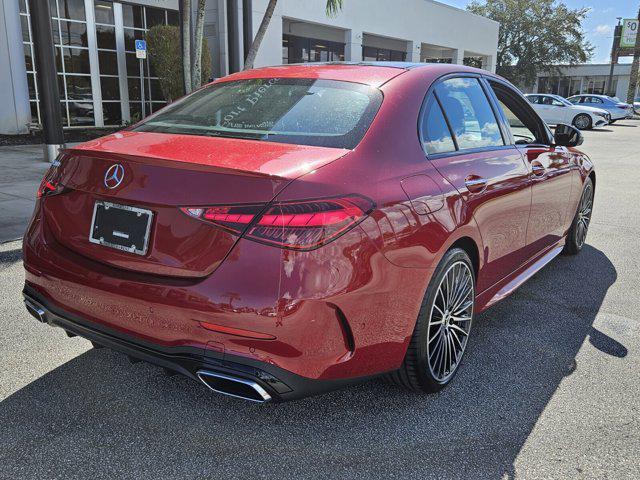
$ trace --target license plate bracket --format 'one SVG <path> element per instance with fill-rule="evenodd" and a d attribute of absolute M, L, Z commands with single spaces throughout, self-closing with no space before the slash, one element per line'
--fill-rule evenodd
<path fill-rule="evenodd" d="M 153 217 L 153 211 L 127 205 L 117 204 L 105 201 L 95 201 L 93 215 L 89 237 L 90 242 L 134 254 L 145 255 L 148 249 L 149 235 Z"/>

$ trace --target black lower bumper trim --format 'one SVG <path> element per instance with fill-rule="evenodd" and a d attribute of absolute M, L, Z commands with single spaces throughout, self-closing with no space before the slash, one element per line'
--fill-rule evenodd
<path fill-rule="evenodd" d="M 274 401 L 286 401 L 326 392 L 364 381 L 372 377 L 332 380 L 317 380 L 303 377 L 276 366 L 248 358 L 211 351 L 201 348 L 185 346 L 167 347 L 133 337 L 104 326 L 93 323 L 53 306 L 32 287 L 26 284 L 23 293 L 28 310 L 38 320 L 64 329 L 67 333 L 85 338 L 98 345 L 112 349 L 133 357 L 179 373 L 200 383 L 198 372 L 204 370 L 221 373 L 256 382 L 267 391 Z M 43 311 L 41 315 L 34 315 L 34 309 Z"/>

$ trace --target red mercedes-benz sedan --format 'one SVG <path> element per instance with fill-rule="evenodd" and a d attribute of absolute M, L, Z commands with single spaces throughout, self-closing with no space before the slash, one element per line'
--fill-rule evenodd
<path fill-rule="evenodd" d="M 386 63 L 360 63 L 271 67 L 242 72 L 216 81 L 121 132 L 65 150 L 43 179 L 33 217 L 24 239 L 25 303 L 32 315 L 69 333 L 201 381 L 215 391 L 259 402 L 295 399 L 384 373 L 406 388 L 430 393 L 449 383 L 461 364 L 475 315 L 501 300 L 561 252 L 575 255 L 583 246 L 590 220 L 596 179 L 590 159 L 573 148 L 583 141 L 578 130 L 560 124 L 553 135 L 518 90 L 501 78 L 487 72 L 458 65 Z"/>

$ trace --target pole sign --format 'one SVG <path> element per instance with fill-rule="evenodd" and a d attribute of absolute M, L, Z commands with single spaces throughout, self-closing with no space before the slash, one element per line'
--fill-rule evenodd
<path fill-rule="evenodd" d="M 631 48 L 635 47 L 636 37 L 639 29 L 639 25 L 640 21 L 637 19 L 624 19 L 621 38 L 620 43 L 620 48 Z"/>
<path fill-rule="evenodd" d="M 141 59 L 146 59 L 147 57 L 147 48 L 146 41 L 142 40 L 135 40 L 135 42 L 136 58 Z"/>

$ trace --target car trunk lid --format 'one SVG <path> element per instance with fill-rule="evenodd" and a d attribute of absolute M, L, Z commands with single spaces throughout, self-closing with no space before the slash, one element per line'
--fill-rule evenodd
<path fill-rule="evenodd" d="M 152 133 L 123 132 L 80 145 L 67 151 L 57 179 L 68 189 L 65 193 L 44 198 L 43 207 L 48 227 L 58 242 L 84 256 L 115 267 L 162 276 L 199 277 L 211 274 L 228 254 L 238 237 L 192 218 L 180 211 L 180 207 L 189 206 L 228 205 L 240 203 L 267 204 L 293 179 L 343 156 L 349 150 L 321 147 L 315 147 L 246 140 Z M 90 241 L 96 201 L 151 211 L 152 216 L 147 248 L 142 255 L 116 249 Z M 115 165 L 122 165 L 122 182 L 117 186 L 105 182 L 108 170 Z"/>

